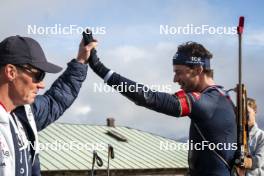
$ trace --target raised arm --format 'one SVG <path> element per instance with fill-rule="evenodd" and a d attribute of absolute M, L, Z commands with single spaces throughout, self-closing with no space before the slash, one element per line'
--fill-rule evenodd
<path fill-rule="evenodd" d="M 165 114 L 176 117 L 185 116 L 190 114 L 191 106 L 188 102 L 190 98 L 188 94 L 185 94 L 183 97 L 179 98 L 179 96 L 161 92 L 154 91 L 149 89 L 145 86 L 137 83 L 122 76 L 114 72 L 109 69 L 101 62 L 97 56 L 96 50 L 92 50 L 89 62 L 90 66 L 97 75 L 103 79 L 106 83 L 114 88 L 127 98 L 132 101 L 136 104 L 156 111 Z M 121 90 L 127 90 L 125 91 L 119 91 L 118 88 L 121 88 Z"/>
<path fill-rule="evenodd" d="M 65 72 L 52 84 L 51 88 L 42 95 L 37 96 L 34 103 L 32 104 L 32 108 L 36 123 L 38 131 L 43 129 L 51 123 L 58 119 L 73 102 L 76 98 L 78 94 L 82 84 L 86 77 L 87 71 L 87 65 L 82 64 L 76 61 L 77 60 L 73 60 L 67 64 L 68 66 Z"/>
<path fill-rule="evenodd" d="M 36 124 L 38 131 L 42 130 L 44 128 L 56 120 L 64 113 L 66 109 L 70 107 L 73 102 L 77 97 L 83 82 L 86 77 L 88 68 L 86 64 L 89 57 L 91 49 L 95 47 L 95 42 L 85 46 L 82 40 L 79 47 L 79 51 L 77 57 L 67 64 L 68 66 L 65 72 L 54 82 L 49 90 L 43 95 L 37 96 L 34 103 L 32 105 L 32 110 L 35 118 Z"/>

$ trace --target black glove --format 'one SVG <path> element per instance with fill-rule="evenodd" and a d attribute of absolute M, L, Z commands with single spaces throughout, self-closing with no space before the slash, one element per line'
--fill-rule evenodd
<path fill-rule="evenodd" d="M 103 80 L 107 73 L 108 73 L 109 69 L 107 68 L 102 64 L 97 56 L 97 51 L 94 49 L 92 49 L 90 55 L 90 57 L 88 61 L 90 66 L 96 74 L 102 78 Z M 91 42 L 97 42 L 95 41 L 97 40 L 93 39 L 92 32 L 88 29 L 87 28 L 85 33 L 84 31 L 83 34 L 84 45 L 88 45 Z"/>
<path fill-rule="evenodd" d="M 82 34 L 83 36 L 84 44 L 85 46 L 92 42 L 96 42 L 97 41 L 93 38 L 92 31 L 88 29 L 87 28 L 85 32 L 84 30 Z"/>

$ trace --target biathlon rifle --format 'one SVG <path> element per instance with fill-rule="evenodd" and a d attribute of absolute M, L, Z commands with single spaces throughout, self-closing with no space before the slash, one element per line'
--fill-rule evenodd
<path fill-rule="evenodd" d="M 239 46 L 238 47 L 238 83 L 235 89 L 236 89 L 236 95 L 237 93 L 236 102 L 236 110 L 237 132 L 237 151 L 235 161 L 235 166 L 237 173 L 237 175 L 241 176 L 245 176 L 246 172 L 245 163 L 245 158 L 249 156 L 250 155 L 249 150 L 248 140 L 249 136 L 248 117 L 247 104 L 247 92 L 245 86 L 242 82 L 242 35 L 244 27 L 244 18 L 242 15 L 239 19 L 239 25 L 237 26 L 238 42 Z"/>

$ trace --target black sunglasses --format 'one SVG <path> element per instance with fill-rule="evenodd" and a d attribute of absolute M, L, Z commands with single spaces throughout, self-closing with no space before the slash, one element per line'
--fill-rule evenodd
<path fill-rule="evenodd" d="M 37 83 L 43 81 L 43 80 L 45 77 L 45 72 L 31 66 L 27 65 L 15 65 L 16 67 L 29 71 L 29 72 L 34 74 L 34 78 Z"/>

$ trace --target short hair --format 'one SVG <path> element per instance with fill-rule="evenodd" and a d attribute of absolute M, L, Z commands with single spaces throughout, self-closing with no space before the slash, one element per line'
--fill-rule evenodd
<path fill-rule="evenodd" d="M 178 53 L 182 53 L 187 56 L 190 57 L 200 57 L 205 58 L 212 59 L 213 55 L 201 44 L 194 42 L 190 41 L 178 46 L 177 54 Z M 213 70 L 211 69 L 204 69 L 204 71 L 203 72 L 208 76 L 213 78 Z M 189 67 L 192 68 L 194 67 Z"/>
<path fill-rule="evenodd" d="M 247 105 L 252 108 L 256 113 L 257 111 L 257 104 L 255 99 L 251 98 L 247 98 Z"/>

